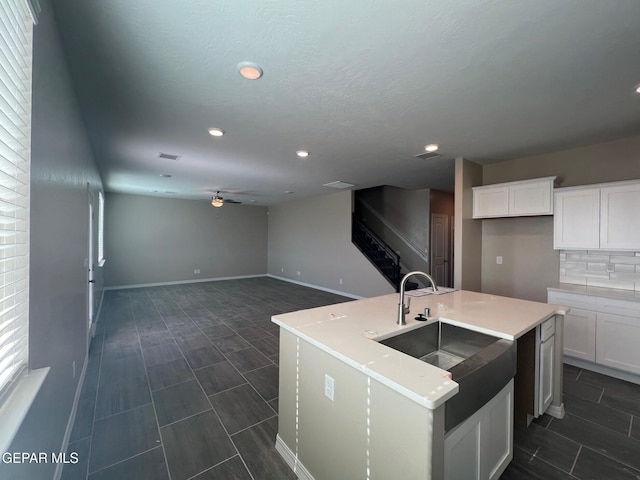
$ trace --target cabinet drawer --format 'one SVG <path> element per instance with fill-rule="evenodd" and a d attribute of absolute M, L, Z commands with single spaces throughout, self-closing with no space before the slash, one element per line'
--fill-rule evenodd
<path fill-rule="evenodd" d="M 596 302 L 596 310 L 599 312 L 621 315 L 640 318 L 640 302 L 631 301 L 607 298 L 597 297 Z"/>
<path fill-rule="evenodd" d="M 540 326 L 540 338 L 543 343 L 555 334 L 555 316 L 543 322 Z"/>
<path fill-rule="evenodd" d="M 562 292 L 554 291 L 548 291 L 548 303 L 570 307 L 578 308 L 588 310 L 596 310 L 596 298 L 591 296 L 586 295 Z"/>

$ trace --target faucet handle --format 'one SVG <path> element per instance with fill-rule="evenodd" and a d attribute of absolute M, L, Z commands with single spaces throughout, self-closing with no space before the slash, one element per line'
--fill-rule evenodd
<path fill-rule="evenodd" d="M 405 314 L 410 312 L 410 309 L 411 297 L 407 297 L 405 306 L 403 304 Z"/>

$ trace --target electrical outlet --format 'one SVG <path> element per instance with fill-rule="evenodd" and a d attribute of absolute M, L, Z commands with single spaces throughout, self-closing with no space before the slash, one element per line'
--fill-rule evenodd
<path fill-rule="evenodd" d="M 335 383 L 334 378 L 333 378 L 327 374 L 325 374 L 325 390 L 324 388 L 325 396 L 328 398 L 332 401 L 334 400 L 334 391 Z"/>
<path fill-rule="evenodd" d="M 503 257 L 501 256 L 497 256 L 496 259 L 496 264 L 501 265 L 503 262 Z"/>
<path fill-rule="evenodd" d="M 281 272 L 283 273 L 284 272 L 284 268 L 281 268 Z"/>
<path fill-rule="evenodd" d="M 343 284 L 343 280 L 341 277 L 339 280 L 339 284 L 342 285 Z"/>
<path fill-rule="evenodd" d="M 200 269 L 194 269 L 194 274 L 200 274 Z"/>
<path fill-rule="evenodd" d="M 301 272 L 299 271 L 297 271 L 297 276 L 300 276 L 301 274 Z"/>

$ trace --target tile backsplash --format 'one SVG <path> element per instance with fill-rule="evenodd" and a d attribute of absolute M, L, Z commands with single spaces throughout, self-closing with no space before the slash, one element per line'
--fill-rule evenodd
<path fill-rule="evenodd" d="M 634 251 L 574 250 L 560 250 L 559 281 L 565 283 L 640 291 L 640 256 L 636 256 Z"/>

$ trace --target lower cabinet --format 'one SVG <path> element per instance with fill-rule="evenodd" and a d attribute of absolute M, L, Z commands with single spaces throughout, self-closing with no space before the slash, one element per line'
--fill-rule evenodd
<path fill-rule="evenodd" d="M 596 363 L 637 374 L 640 374 L 640 319 L 621 315 L 597 313 L 597 325 L 598 339 L 596 347 Z"/>
<path fill-rule="evenodd" d="M 564 328 L 564 355 L 578 359 L 589 361 L 604 366 L 635 374 L 640 374 L 640 305 L 639 301 L 625 300 L 554 291 L 548 291 L 548 303 L 571 307 L 570 311 L 565 317 Z"/>
<path fill-rule="evenodd" d="M 498 479 L 513 457 L 513 379 L 498 394 L 468 419 L 447 433 L 444 446 L 445 479 L 486 480 Z"/>
<path fill-rule="evenodd" d="M 572 357 L 594 362 L 596 359 L 596 313 L 592 311 L 571 308 L 570 312 L 565 315 L 564 324 L 564 354 Z"/>
<path fill-rule="evenodd" d="M 539 397 L 539 408 L 538 412 L 541 416 L 551 404 L 553 399 L 554 361 L 555 335 L 545 341 L 541 342 L 540 349 L 540 360 Z"/>

